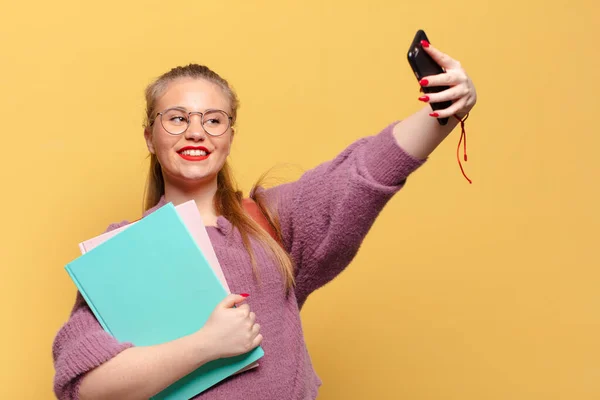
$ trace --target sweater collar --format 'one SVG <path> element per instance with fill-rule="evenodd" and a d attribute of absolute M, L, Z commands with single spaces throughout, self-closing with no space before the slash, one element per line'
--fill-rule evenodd
<path fill-rule="evenodd" d="M 145 217 L 150 214 L 159 209 L 168 203 L 166 200 L 164 195 L 162 195 L 159 200 L 157 204 L 153 207 L 147 210 L 143 213 L 143 217 Z"/>
<path fill-rule="evenodd" d="M 222 234 L 227 235 L 231 233 L 233 228 L 231 222 L 223 216 L 217 216 L 217 223 L 216 227 Z M 159 200 L 157 204 L 153 207 L 147 210 L 143 214 L 143 218 L 169 203 L 166 199 L 164 195 L 162 195 Z"/>

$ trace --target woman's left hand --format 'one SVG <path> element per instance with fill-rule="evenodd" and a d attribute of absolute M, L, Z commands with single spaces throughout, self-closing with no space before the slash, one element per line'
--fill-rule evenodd
<path fill-rule="evenodd" d="M 445 109 L 435 110 L 436 118 L 445 118 L 455 115 L 459 118 L 463 118 L 472 109 L 476 102 L 477 97 L 475 88 L 471 80 L 459 62 L 427 43 L 423 43 L 423 48 L 446 72 L 441 74 L 424 77 L 420 82 L 422 87 L 449 86 L 450 88 L 438 93 L 426 93 L 418 99 L 430 103 L 444 102 L 448 100 L 454 102 L 451 106 Z"/>

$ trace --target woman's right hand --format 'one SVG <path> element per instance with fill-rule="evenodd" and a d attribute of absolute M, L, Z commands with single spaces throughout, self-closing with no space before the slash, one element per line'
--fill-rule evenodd
<path fill-rule="evenodd" d="M 260 333 L 260 325 L 256 323 L 256 317 L 255 313 L 251 312 L 248 304 L 244 304 L 234 307 L 245 300 L 245 296 L 230 294 L 216 306 L 206 323 L 196 334 L 199 345 L 210 355 L 209 359 L 215 359 L 236 356 L 247 352 L 259 346 L 262 341 L 262 336 Z"/>

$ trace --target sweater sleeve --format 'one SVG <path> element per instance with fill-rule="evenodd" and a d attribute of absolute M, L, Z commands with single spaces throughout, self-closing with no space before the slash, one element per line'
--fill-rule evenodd
<path fill-rule="evenodd" d="M 361 139 L 353 143 L 334 159 L 304 173 L 299 180 L 264 190 L 263 194 L 269 205 L 277 210 L 281 228 L 284 246 L 291 256 L 295 266 L 296 283 L 295 294 L 301 308 L 309 294 L 334 278 L 351 262 L 376 218 L 390 198 L 403 187 L 408 176 L 424 163 L 405 152 L 397 143 L 392 133 L 395 123 L 390 125 L 377 135 Z"/>
<path fill-rule="evenodd" d="M 103 329 L 79 292 L 78 292 L 69 319 L 60 329 L 54 339 L 52 351 L 55 372 L 53 389 L 56 396 L 59 400 L 74 400 L 79 398 L 79 386 L 86 373 L 117 355 L 122 351 L 134 345 L 130 343 L 121 343 Z M 126 222 L 110 225 L 107 231 L 123 226 Z"/>

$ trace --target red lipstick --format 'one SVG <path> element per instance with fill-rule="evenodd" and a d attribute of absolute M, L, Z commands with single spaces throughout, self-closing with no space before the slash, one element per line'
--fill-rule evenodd
<path fill-rule="evenodd" d="M 209 157 L 210 153 L 205 147 L 201 146 L 185 146 L 176 152 L 184 159 L 188 161 L 203 161 Z M 191 150 L 193 155 L 189 154 L 189 152 L 186 154 L 182 154 L 185 152 Z M 204 155 L 195 155 L 200 153 L 204 152 Z"/>

